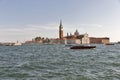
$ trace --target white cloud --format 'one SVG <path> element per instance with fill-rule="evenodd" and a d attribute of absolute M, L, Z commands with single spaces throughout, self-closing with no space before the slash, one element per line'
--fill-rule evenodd
<path fill-rule="evenodd" d="M 67 24 L 63 25 L 66 26 L 64 28 L 66 32 L 70 32 L 71 33 L 75 32 L 76 28 L 80 33 L 84 33 L 97 30 L 103 29 L 103 26 L 98 24 L 78 24 L 74 25 Z"/>
<path fill-rule="evenodd" d="M 7 27 L 9 28 L 5 27 L 6 28 L 0 27 L 0 35 L 1 39 L 0 37 L 0 42 L 4 41 L 5 42 L 20 40 L 21 41 L 29 40 L 37 36 L 48 37 L 56 37 L 59 35 L 56 35 L 58 30 L 56 29 L 58 29 L 58 25 L 54 24 L 40 25 L 36 25 L 32 24 L 34 25 L 26 25 L 23 27 L 15 28 L 17 27 L 9 27 L 11 28 Z"/>
<path fill-rule="evenodd" d="M 17 27 L 5 28 L 0 28 L 0 41 L 14 41 L 18 40 L 22 41 L 29 40 L 37 36 L 47 37 L 52 38 L 57 38 L 58 36 L 59 24 L 57 23 L 49 23 L 51 24 L 41 25 L 32 24 L 24 25 L 23 27 L 15 28 Z M 68 31 L 68 33 L 74 33 L 77 28 L 81 35 L 82 34 L 88 32 L 88 34 L 94 31 L 95 32 L 99 33 L 101 31 L 96 31 L 102 28 L 103 27 L 102 25 L 94 24 L 81 24 L 75 25 L 67 24 L 63 24 L 64 31 L 64 35 L 66 35 Z"/>
<path fill-rule="evenodd" d="M 86 28 L 102 28 L 103 26 L 104 25 L 94 24 L 80 24 L 79 26 Z"/>

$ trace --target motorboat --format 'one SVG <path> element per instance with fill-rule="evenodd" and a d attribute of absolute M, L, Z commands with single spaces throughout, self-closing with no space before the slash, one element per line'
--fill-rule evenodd
<path fill-rule="evenodd" d="M 92 49 L 96 48 L 96 46 L 84 45 L 76 45 L 78 46 L 73 46 L 69 48 L 71 49 Z"/>
<path fill-rule="evenodd" d="M 107 45 L 114 45 L 114 43 L 106 43 L 108 44 L 104 44 Z"/>

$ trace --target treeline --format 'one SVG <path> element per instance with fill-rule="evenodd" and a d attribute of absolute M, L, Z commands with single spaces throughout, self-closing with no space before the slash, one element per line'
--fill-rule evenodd
<path fill-rule="evenodd" d="M 50 42 L 50 39 L 49 38 L 41 37 L 36 37 L 33 39 L 35 42 L 48 43 Z"/>

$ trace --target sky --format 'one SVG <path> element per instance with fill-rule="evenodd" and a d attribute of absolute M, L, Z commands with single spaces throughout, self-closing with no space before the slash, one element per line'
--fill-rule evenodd
<path fill-rule="evenodd" d="M 120 0 L 0 0 L 0 42 L 14 42 L 18 40 L 19 41 L 23 42 L 27 40 L 31 40 L 31 39 L 36 37 L 37 36 L 52 38 L 58 38 L 58 32 L 60 21 L 61 19 L 62 21 L 62 22 L 64 30 L 64 34 L 65 36 L 67 32 L 73 34 L 77 28 L 80 34 L 88 33 L 90 37 L 110 37 L 110 41 L 113 42 L 115 42 L 120 41 L 120 36 L 119 38 L 120 30 L 119 32 L 120 28 Z"/>

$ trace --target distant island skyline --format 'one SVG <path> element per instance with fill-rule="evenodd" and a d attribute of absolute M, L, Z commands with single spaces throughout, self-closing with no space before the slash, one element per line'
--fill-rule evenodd
<path fill-rule="evenodd" d="M 74 33 L 74 31 L 77 29 L 80 33 L 84 33 L 86 32 L 90 35 L 88 36 L 103 37 L 110 37 L 110 41 L 112 42 L 116 42 L 120 41 L 120 37 L 119 36 L 118 38 L 120 22 L 119 24 L 120 18 L 120 1 L 118 0 L 72 0 L 62 0 L 58 1 L 54 0 L 51 1 L 47 0 L 22 0 L 18 1 L 14 0 L 0 0 L 0 42 L 15 42 L 17 41 L 24 42 L 38 36 L 52 38 L 58 38 L 59 34 L 58 33 L 58 28 L 60 19 L 62 20 L 64 29 L 65 30 L 64 35 L 67 35 L 67 32 Z"/>

